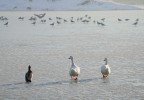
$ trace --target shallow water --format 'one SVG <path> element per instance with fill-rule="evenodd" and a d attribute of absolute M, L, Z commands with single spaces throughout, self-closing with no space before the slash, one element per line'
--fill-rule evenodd
<path fill-rule="evenodd" d="M 0 21 L 0 100 L 69 100 L 115 100 L 142 100 L 144 97 L 144 80 L 143 75 L 144 69 L 143 64 L 144 66 L 144 33 L 144 11 L 108 11 L 86 12 L 46 12 L 46 16 L 42 19 L 47 19 L 46 23 L 41 23 L 38 18 L 35 25 L 31 24 L 33 21 L 28 20 L 34 13 L 39 14 L 44 12 L 0 12 L 0 16 L 4 16 L 8 18 L 9 25 L 2 25 L 8 21 Z M 68 57 L 72 55 L 76 64 L 81 67 L 81 74 L 78 81 L 71 81 L 69 75 L 69 70 L 71 63 Z M 102 76 L 100 70 L 101 65 L 104 64 L 104 59 L 106 57 L 108 58 L 108 62 L 111 68 L 111 72 L 110 76 L 106 79 L 102 79 Z M 32 83 L 25 83 L 24 76 L 27 70 L 29 63 L 32 67 L 34 75 Z M 77 17 L 82 17 L 86 19 L 85 15 L 91 16 L 90 23 L 84 23 L 80 21 L 76 21 Z M 56 24 L 56 15 L 69 21 L 64 23 L 61 19 L 61 24 Z M 106 26 L 97 25 L 97 23 L 93 23 L 93 20 L 100 22 L 103 22 Z M 138 24 L 136 25 L 132 25 L 137 18 L 139 19 Z M 18 17 L 21 16 L 25 16 L 24 20 L 19 20 Z M 72 16 L 75 23 L 70 22 Z M 120 23 L 117 19 L 119 18 L 123 20 Z M 104 22 L 100 19 L 102 18 L 106 18 Z M 49 25 L 54 22 L 55 22 L 54 26 Z M 130 21 L 125 21 L 128 17 Z M 50 17 L 53 20 L 49 20 Z"/>
<path fill-rule="evenodd" d="M 116 1 L 117 2 L 126 4 L 139 5 L 144 5 L 144 0 L 113 0 L 111 1 Z"/>

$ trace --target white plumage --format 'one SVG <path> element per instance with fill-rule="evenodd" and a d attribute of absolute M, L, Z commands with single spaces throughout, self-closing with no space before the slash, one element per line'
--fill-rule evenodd
<path fill-rule="evenodd" d="M 74 64 L 73 57 L 71 56 L 68 58 L 71 59 L 72 63 L 69 73 L 72 79 L 77 80 L 80 73 L 80 67 L 79 67 Z"/>
<path fill-rule="evenodd" d="M 103 76 L 103 77 L 107 77 L 110 73 L 111 71 L 109 65 L 106 63 L 108 63 L 107 58 L 104 59 L 105 63 L 105 64 L 101 66 L 101 72 Z"/>

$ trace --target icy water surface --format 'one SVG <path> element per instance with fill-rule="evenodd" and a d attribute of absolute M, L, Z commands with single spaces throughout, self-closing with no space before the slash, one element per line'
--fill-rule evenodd
<path fill-rule="evenodd" d="M 144 11 L 140 11 L 114 11 L 78 12 L 10 12 L 0 12 L 0 83 L 0 100 L 144 100 L 144 76 L 143 78 L 144 69 Z M 70 80 L 69 71 L 71 65 L 71 61 L 67 58 L 71 55 L 74 57 L 74 61 L 77 65 L 81 67 L 81 74 L 78 81 L 74 81 Z M 111 68 L 111 73 L 108 78 L 102 80 L 102 76 L 100 70 L 101 65 L 104 64 L 104 59 L 106 56 L 108 58 L 108 62 Z M 33 80 L 30 84 L 25 83 L 24 76 L 27 71 L 27 68 L 29 64 L 32 66 L 32 70 L 34 74 Z M 37 18 L 36 21 L 31 21 L 29 20 L 31 16 L 35 17 L 34 14 L 42 14 L 46 13 L 45 17 L 41 19 Z M 24 17 L 24 19 L 17 19 L 20 17 Z M 64 22 L 64 18 L 68 22 Z M 100 20 L 104 18 L 106 20 Z M 8 21 L 8 25 L 6 24 Z M 36 22 L 35 24 L 32 22 Z M 134 23 L 138 23 L 134 25 Z M 104 24 L 97 24 L 102 23 Z"/>
<path fill-rule="evenodd" d="M 144 0 L 113 0 L 111 1 L 116 1 L 117 2 L 126 4 L 139 5 L 144 5 Z"/>

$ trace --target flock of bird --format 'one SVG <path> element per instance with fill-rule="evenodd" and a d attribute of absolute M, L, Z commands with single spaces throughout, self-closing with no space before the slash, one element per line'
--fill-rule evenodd
<path fill-rule="evenodd" d="M 105 26 L 105 23 L 104 23 L 106 19 L 107 18 L 102 18 L 98 21 L 94 20 L 91 19 L 93 18 L 87 15 L 82 16 L 84 17 L 73 18 L 75 17 L 70 17 L 69 19 L 65 19 L 61 17 L 55 17 L 55 20 L 54 18 L 50 18 L 49 16 L 48 21 L 52 22 L 49 25 L 53 26 L 57 24 L 67 23 L 68 22 L 73 23 L 80 22 L 84 23 L 88 23 L 92 22 L 97 24 L 99 26 Z M 76 66 L 73 60 L 73 57 L 71 56 L 68 58 L 71 59 L 72 64 L 69 72 L 71 79 L 76 80 L 77 80 L 80 73 L 80 67 Z M 47 13 L 44 13 L 40 14 L 35 14 L 28 19 L 29 20 L 32 22 L 30 23 L 34 25 L 36 24 L 38 20 L 42 23 L 46 23 L 47 21 L 47 19 L 44 19 L 46 14 Z M 107 58 L 104 59 L 105 63 L 105 64 L 101 66 L 101 72 L 103 76 L 103 78 L 107 77 L 110 73 L 111 72 L 110 69 L 109 65 L 107 63 Z M 28 68 L 28 72 L 25 75 L 25 81 L 27 82 L 31 82 L 33 74 L 31 70 L 31 66 L 29 64 Z M 1 21 L 5 23 L 2 25 L 8 26 L 9 22 L 7 21 L 10 20 L 6 17 L 2 16 L 0 16 L 0 23 Z M 117 21 L 120 22 L 124 20 L 127 21 L 131 20 L 129 19 L 123 19 L 123 20 L 119 18 L 118 17 Z M 133 24 L 132 22 L 132 25 L 137 25 L 139 21 L 138 17 Z M 21 17 L 18 17 L 19 20 L 24 21 L 25 17 L 19 16 Z"/>
<path fill-rule="evenodd" d="M 67 22 L 72 23 L 80 22 L 83 23 L 87 24 L 85 23 L 90 23 L 90 22 L 98 25 L 99 26 L 106 26 L 105 22 L 106 18 L 102 18 L 98 20 L 92 19 L 92 17 L 87 15 L 87 14 L 81 17 L 76 17 L 78 18 L 74 17 L 69 17 L 71 18 L 67 19 L 60 17 L 56 17 L 52 18 L 50 17 L 46 19 L 46 17 L 45 19 L 46 13 L 41 13 L 43 14 L 33 14 L 33 16 L 31 16 L 28 20 L 32 23 L 30 24 L 36 25 L 38 22 L 39 21 L 42 23 L 50 22 L 49 23 L 50 26 L 54 26 L 58 24 L 59 25 L 63 23 L 69 23 Z M 8 26 L 9 22 L 7 21 L 10 20 L 6 17 L 2 16 L 0 16 L 0 23 L 1 21 L 4 22 L 3 25 Z M 138 18 L 134 20 L 136 21 L 131 24 L 135 26 L 138 24 L 139 20 Z M 122 19 L 118 18 L 117 21 L 120 22 L 124 21 L 128 21 L 131 19 Z M 17 18 L 18 20 L 23 21 L 26 19 L 25 17 L 21 16 Z"/>
<path fill-rule="evenodd" d="M 72 63 L 69 71 L 69 74 L 72 80 L 78 80 L 78 76 L 80 75 L 80 67 L 79 67 L 74 63 L 73 56 L 71 56 L 67 59 L 70 59 Z M 107 58 L 104 59 L 105 62 L 106 63 L 101 66 L 101 71 L 103 78 L 109 77 L 108 76 L 110 73 L 111 72 L 110 67 L 109 67 Z M 31 83 L 33 74 L 31 70 L 31 66 L 29 64 L 28 68 L 28 72 L 26 72 L 25 77 L 25 81 L 29 83 L 30 81 Z"/>

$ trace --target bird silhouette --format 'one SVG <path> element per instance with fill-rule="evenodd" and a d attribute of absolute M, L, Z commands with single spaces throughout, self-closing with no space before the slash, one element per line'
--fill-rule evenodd
<path fill-rule="evenodd" d="M 31 66 L 29 64 L 28 69 L 28 71 L 25 75 L 25 81 L 27 82 L 31 82 L 31 80 L 33 76 L 33 74 L 31 70 Z"/>
<path fill-rule="evenodd" d="M 43 14 L 33 14 L 36 16 L 41 19 L 42 18 L 47 14 L 45 13 Z"/>
<path fill-rule="evenodd" d="M 8 22 L 5 22 L 7 23 L 3 24 L 7 26 L 8 24 Z"/>
<path fill-rule="evenodd" d="M 133 25 L 137 25 L 138 23 L 138 22 L 137 20 L 134 24 L 133 22 Z"/>

